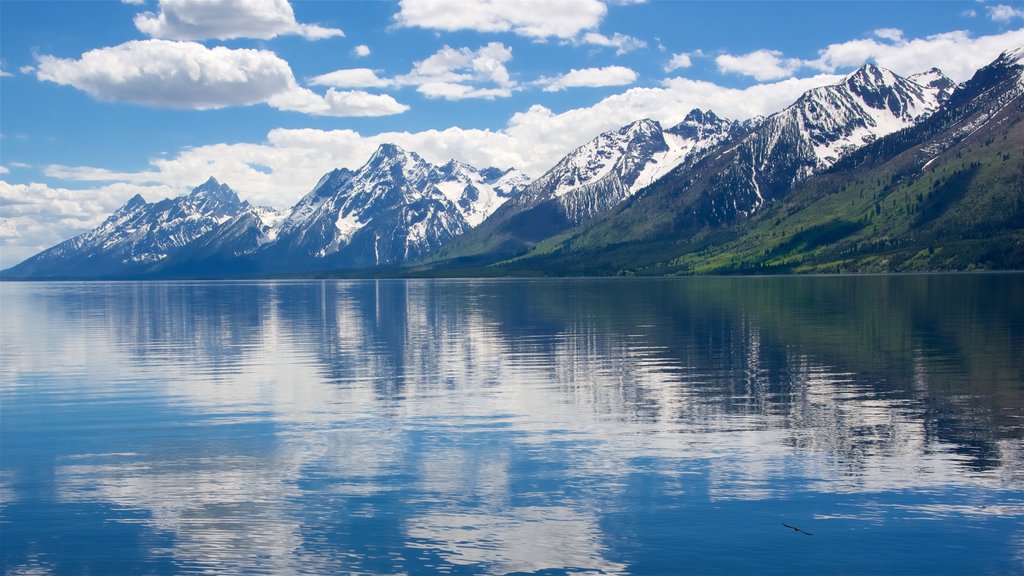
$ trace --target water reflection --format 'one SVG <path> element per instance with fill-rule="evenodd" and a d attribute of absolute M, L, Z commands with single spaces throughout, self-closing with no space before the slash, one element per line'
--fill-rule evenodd
<path fill-rule="evenodd" d="M 2 552 L 4 569 L 70 571 L 306 573 L 495 573 L 563 570 L 635 573 L 666 571 L 683 560 L 698 573 L 743 571 L 743 558 L 758 558 L 759 572 L 791 570 L 795 558 L 820 574 L 842 566 L 861 572 L 907 567 L 953 573 L 980 560 L 1002 572 L 1024 556 L 1024 276 L 1003 275 L 839 278 L 634 280 L 0 284 Z M 830 533 L 829 543 L 813 551 L 792 549 L 778 518 Z M 935 543 L 956 536 L 971 552 L 906 554 L 914 538 Z M 112 542 L 101 554 L 83 544 L 68 548 L 83 531 Z M 923 520 L 952 518 L 978 529 L 966 532 Z M 873 559 L 858 551 L 877 532 Z M 899 542 L 884 540 L 893 529 L 905 535 Z"/>

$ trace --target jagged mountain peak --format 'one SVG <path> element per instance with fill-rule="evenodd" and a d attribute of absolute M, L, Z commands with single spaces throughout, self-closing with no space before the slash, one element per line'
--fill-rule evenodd
<path fill-rule="evenodd" d="M 704 111 L 698 108 L 693 108 L 680 123 L 667 129 L 666 132 L 678 135 L 684 138 L 695 140 L 700 140 L 719 133 L 723 130 L 727 131 L 735 128 L 733 121 L 719 117 L 711 110 Z"/>
<path fill-rule="evenodd" d="M 138 193 L 133 196 L 123 205 L 117 210 L 118 213 L 132 210 L 147 204 L 146 200 Z"/>
<path fill-rule="evenodd" d="M 937 91 L 938 100 L 945 102 L 956 88 L 957 84 L 943 73 L 940 69 L 934 67 L 925 71 L 910 75 L 908 79 L 920 85 Z"/>
<path fill-rule="evenodd" d="M 369 166 L 397 161 L 404 162 L 425 162 L 419 155 L 412 151 L 408 151 L 396 144 L 392 143 L 384 143 L 379 145 L 377 149 L 371 156 L 365 165 Z"/>
<path fill-rule="evenodd" d="M 1024 58 L 1024 46 L 1019 46 L 1008 50 L 1007 50 L 1000 54 L 995 63 L 1014 64 L 1019 64 Z"/>
<path fill-rule="evenodd" d="M 221 184 L 215 177 L 211 176 L 202 184 L 196 187 L 190 192 L 189 196 L 194 197 L 217 197 L 225 199 L 229 199 L 235 196 L 234 191 L 226 184 Z"/>
<path fill-rule="evenodd" d="M 625 125 L 618 132 L 623 135 L 635 137 L 640 136 L 648 136 L 660 133 L 662 128 L 658 121 L 648 118 L 644 118 Z"/>
<path fill-rule="evenodd" d="M 242 202 L 234 191 L 226 184 L 219 183 L 214 177 L 210 177 L 207 181 L 193 189 L 179 204 L 179 210 L 185 213 L 192 212 L 198 214 L 205 214 L 218 219 L 222 219 L 232 216 L 247 205 Z"/>

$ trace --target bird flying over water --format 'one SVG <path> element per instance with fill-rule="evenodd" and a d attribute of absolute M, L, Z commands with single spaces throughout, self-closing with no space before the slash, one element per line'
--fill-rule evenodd
<path fill-rule="evenodd" d="M 801 529 L 797 527 L 793 526 L 783 523 L 782 525 L 787 528 L 794 530 L 794 531 L 802 533 L 806 535 L 811 536 L 812 534 Z"/>

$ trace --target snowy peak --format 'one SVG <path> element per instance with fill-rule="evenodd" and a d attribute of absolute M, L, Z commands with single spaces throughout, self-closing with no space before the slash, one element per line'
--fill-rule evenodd
<path fill-rule="evenodd" d="M 801 179 L 816 171 L 829 167 L 846 154 L 883 136 L 912 125 L 934 112 L 948 96 L 949 92 L 926 86 L 872 64 L 867 64 L 851 74 L 838 84 L 816 88 L 805 93 L 793 104 L 782 111 L 767 118 L 755 132 L 766 135 L 756 151 L 759 165 L 767 163 L 777 147 L 790 148 L 785 152 L 808 158 L 808 164 L 795 175 Z M 933 73 L 934 80 L 942 84 L 941 78 Z"/>
<path fill-rule="evenodd" d="M 340 264 L 362 265 L 393 264 L 426 254 L 482 221 L 510 197 L 518 193 L 530 181 L 509 170 L 487 169 L 483 171 L 455 159 L 439 166 L 432 165 L 415 153 L 394 144 L 381 144 L 362 167 L 354 171 L 342 169 L 332 171 L 321 178 L 316 187 L 293 207 L 280 226 L 271 226 L 269 234 L 279 246 L 275 249 L 323 260 L 328 258 Z"/>
<path fill-rule="evenodd" d="M 941 102 L 945 102 L 956 88 L 957 84 L 949 78 L 939 69 L 934 67 L 926 71 L 910 75 L 908 79 L 924 87 L 935 91 L 937 100 Z"/>
<path fill-rule="evenodd" d="M 705 112 L 698 108 L 693 108 L 680 123 L 666 130 L 666 131 L 691 140 L 700 140 L 712 135 L 731 130 L 734 124 L 733 122 L 719 117 L 710 110 Z"/>
<path fill-rule="evenodd" d="M 502 170 L 494 167 L 478 170 L 472 166 L 455 160 L 433 169 L 429 180 L 457 209 L 470 227 L 475 227 L 501 206 L 504 202 L 524 189 L 530 182 L 529 177 L 515 169 Z"/>
<path fill-rule="evenodd" d="M 909 79 L 900 77 L 891 71 L 871 64 L 867 64 L 846 78 L 844 83 L 846 88 L 866 106 L 874 110 L 887 111 L 893 117 L 901 120 L 912 121 L 933 111 L 939 103 L 938 95 L 927 91 L 922 85 Z"/>
<path fill-rule="evenodd" d="M 118 214 L 132 211 L 146 205 L 147 203 L 141 194 L 136 194 L 123 205 L 114 212 Z"/>
<path fill-rule="evenodd" d="M 642 119 L 617 129 L 603 133 L 588 143 L 575 149 L 532 185 L 527 193 L 540 200 L 561 197 L 582 186 L 593 184 L 613 174 L 624 183 L 631 184 L 653 154 L 668 150 L 660 124 L 650 119 Z"/>
<path fill-rule="evenodd" d="M 1005 51 L 991 64 L 987 68 L 1005 69 L 1017 75 L 1017 82 L 1019 86 L 1024 87 L 1024 45 L 1010 50 Z"/>

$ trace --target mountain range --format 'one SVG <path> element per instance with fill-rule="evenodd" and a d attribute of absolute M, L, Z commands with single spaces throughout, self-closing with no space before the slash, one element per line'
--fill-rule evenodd
<path fill-rule="evenodd" d="M 722 118 L 709 110 L 691 110 L 679 124 L 666 128 L 647 118 L 604 133 L 576 149 L 534 181 L 516 169 L 477 168 L 455 161 L 433 166 L 413 152 L 385 143 L 357 171 L 342 168 L 326 173 L 304 198 L 284 212 L 251 205 L 212 178 L 185 196 L 149 204 L 136 195 L 95 229 L 55 246 L 2 273 L 4 278 L 132 278 L 244 276 L 288 274 L 382 274 L 449 275 L 750 273 L 914 270 L 1024 267 L 1024 48 L 1007 52 L 959 86 L 935 69 L 905 77 L 869 63 L 836 84 L 812 89 L 775 115 L 740 122 Z"/>

